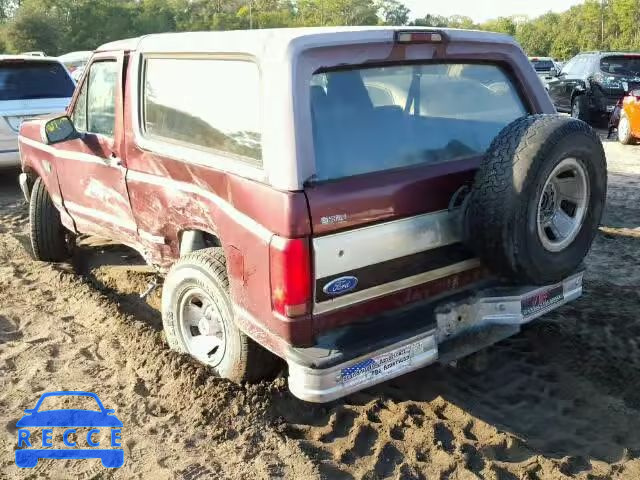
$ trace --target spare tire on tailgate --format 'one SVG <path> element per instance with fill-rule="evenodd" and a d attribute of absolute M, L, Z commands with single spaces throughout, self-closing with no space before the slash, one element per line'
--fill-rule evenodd
<path fill-rule="evenodd" d="M 605 201 L 607 181 L 606 159 L 600 139 L 591 127 L 579 120 L 559 115 L 533 115 L 518 119 L 503 129 L 493 141 L 480 165 L 466 206 L 465 229 L 466 243 L 491 270 L 520 283 L 547 284 L 561 280 L 576 270 L 589 250 L 600 222 Z"/>

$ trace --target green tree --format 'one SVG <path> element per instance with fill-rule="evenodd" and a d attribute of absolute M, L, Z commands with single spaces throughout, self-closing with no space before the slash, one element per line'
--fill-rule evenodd
<path fill-rule="evenodd" d="M 535 20 L 521 23 L 516 27 L 516 38 L 523 48 L 529 55 L 544 56 L 548 56 L 552 50 L 554 42 L 558 36 L 558 28 L 560 20 L 560 15 L 555 13 L 549 12 L 539 17 Z"/>
<path fill-rule="evenodd" d="M 132 13 L 135 13 L 134 22 L 136 33 L 145 34 L 175 31 L 177 28 L 177 10 L 181 5 L 177 2 L 173 2 L 165 0 L 142 0 L 136 9 L 132 9 Z"/>
<path fill-rule="evenodd" d="M 466 16 L 458 15 L 454 15 L 447 18 L 448 26 L 452 28 L 469 29 L 474 29 L 478 27 L 473 21 L 470 17 Z"/>
<path fill-rule="evenodd" d="M 480 25 L 480 29 L 495 32 L 504 33 L 513 36 L 516 34 L 516 25 L 512 18 L 505 17 L 499 17 L 496 19 L 485 22 Z"/>
<path fill-rule="evenodd" d="M 59 19 L 55 15 L 50 15 L 41 10 L 21 9 L 16 16 L 8 26 L 6 32 L 6 38 L 10 40 L 8 48 L 15 53 L 27 51 L 43 51 L 51 55 L 56 55 L 61 53 L 62 36 Z"/>
<path fill-rule="evenodd" d="M 445 27 L 449 26 L 449 21 L 447 17 L 438 15 L 427 14 L 424 18 L 415 19 L 410 25 L 429 27 Z"/>
<path fill-rule="evenodd" d="M 406 25 L 409 21 L 409 16 L 410 10 L 398 0 L 378 0 L 376 6 L 378 9 L 378 15 L 384 24 L 389 25 Z"/>
<path fill-rule="evenodd" d="M 378 9 L 373 0 L 298 0 L 296 3 L 298 15 L 298 23 L 307 26 L 340 25 L 376 25 L 378 21 L 377 13 Z"/>

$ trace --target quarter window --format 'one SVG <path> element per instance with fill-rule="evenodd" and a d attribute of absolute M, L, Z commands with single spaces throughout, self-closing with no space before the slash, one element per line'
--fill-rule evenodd
<path fill-rule="evenodd" d="M 173 58 L 148 58 L 146 63 L 143 98 L 143 127 L 146 135 L 196 148 L 229 155 L 256 164 L 261 164 L 262 157 L 261 144 L 259 81 L 259 72 L 256 64 L 247 61 L 237 60 Z"/>

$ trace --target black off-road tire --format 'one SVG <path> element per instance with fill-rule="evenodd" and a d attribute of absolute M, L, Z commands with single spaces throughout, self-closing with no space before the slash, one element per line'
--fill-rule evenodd
<path fill-rule="evenodd" d="M 581 94 L 575 95 L 572 100 L 571 107 L 571 117 L 585 122 L 590 123 L 592 119 L 589 108 L 589 104 L 585 95 Z"/>
<path fill-rule="evenodd" d="M 543 285 L 558 281 L 575 272 L 588 252 L 600 222 L 605 202 L 607 182 L 606 158 L 599 137 L 586 123 L 561 115 L 533 115 L 516 120 L 503 129 L 493 141 L 482 161 L 466 206 L 465 231 L 466 241 L 488 268 L 501 275 L 519 283 Z M 554 252 L 544 248 L 538 232 L 538 210 L 545 183 L 556 166 L 566 158 L 574 158 L 581 164 L 589 183 L 589 193 L 586 197 L 586 207 L 584 219 L 574 239 L 560 251 Z"/>
<path fill-rule="evenodd" d="M 60 215 L 51 198 L 42 179 L 38 177 L 34 183 L 31 194 L 29 207 L 30 235 L 32 250 L 35 259 L 48 262 L 62 262 L 70 256 L 70 250 L 68 242 L 69 233 L 61 222 Z"/>
<path fill-rule="evenodd" d="M 222 248 L 216 247 L 195 251 L 180 258 L 172 267 L 165 278 L 162 295 L 162 313 L 164 330 L 169 347 L 182 353 L 190 353 L 180 328 L 181 314 L 179 305 L 183 294 L 193 286 L 200 288 L 215 302 L 220 312 L 225 332 L 225 342 L 224 351 L 219 363 L 210 366 L 218 376 L 228 379 L 237 383 L 246 382 L 255 382 L 273 377 L 281 366 L 280 359 L 259 345 L 237 328 L 233 316 L 233 312 L 229 289 L 229 281 L 226 268 L 226 259 Z"/>

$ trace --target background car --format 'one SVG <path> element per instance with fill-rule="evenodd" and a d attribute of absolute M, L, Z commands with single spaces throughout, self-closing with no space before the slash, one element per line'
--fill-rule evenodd
<path fill-rule="evenodd" d="M 66 67 L 74 80 L 77 82 L 82 74 L 87 63 L 94 51 L 75 51 L 59 56 L 58 58 Z"/>
<path fill-rule="evenodd" d="M 630 144 L 640 138 L 640 89 L 633 91 L 623 99 L 619 123 L 618 124 L 618 140 L 623 144 Z"/>
<path fill-rule="evenodd" d="M 552 57 L 529 57 L 529 60 L 533 66 L 536 72 L 542 81 L 545 85 L 553 78 L 551 74 L 553 69 L 559 70 L 558 65 Z"/>
<path fill-rule="evenodd" d="M 11 167 L 20 165 L 18 146 L 18 131 L 23 120 L 41 115 L 64 111 L 69 104 L 75 88 L 75 84 L 65 67 L 55 58 L 23 55 L 15 56 L 0 55 L 0 117 L 0 167 Z"/>
<path fill-rule="evenodd" d="M 570 60 L 559 73 L 553 72 L 554 77 L 548 84 L 549 95 L 558 111 L 571 113 L 573 117 L 589 122 L 595 122 L 607 117 L 615 108 L 616 103 L 629 91 L 640 88 L 640 53 L 592 52 L 586 52 L 578 55 Z"/>

